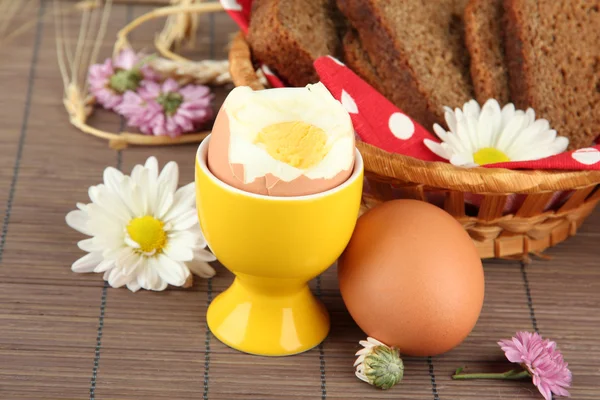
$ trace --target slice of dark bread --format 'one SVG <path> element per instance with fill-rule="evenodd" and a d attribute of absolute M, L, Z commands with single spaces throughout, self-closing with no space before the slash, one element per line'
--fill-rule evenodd
<path fill-rule="evenodd" d="M 506 56 L 509 73 L 511 97 L 518 108 L 533 107 L 537 116 L 548 119 L 552 128 L 557 130 L 558 134 L 570 138 L 569 148 L 574 149 L 591 145 L 600 132 L 600 0 L 506 0 L 504 5 L 505 11 L 505 35 Z"/>
<path fill-rule="evenodd" d="M 346 65 L 366 82 L 372 86 L 381 93 L 385 95 L 382 90 L 384 86 L 369 58 L 363 48 L 357 33 L 353 29 L 349 29 L 344 36 L 342 42 L 342 46 L 343 60 Z"/>
<path fill-rule="evenodd" d="M 465 40 L 470 56 L 470 68 L 476 99 L 482 105 L 490 98 L 496 99 L 502 106 L 509 102 L 509 91 L 508 74 L 505 61 L 502 18 L 503 14 L 503 0 L 469 0 L 464 12 L 465 30 Z"/>
<path fill-rule="evenodd" d="M 337 0 L 338 7 L 358 32 L 363 46 L 381 79 L 399 96 L 394 102 L 405 112 L 425 127 L 431 129 L 433 123 L 444 123 L 444 106 L 460 107 L 474 96 L 469 71 L 469 58 L 464 42 L 464 29 L 462 21 L 466 0 L 443 0 L 433 1 L 411 0 Z"/>
<path fill-rule="evenodd" d="M 341 45 L 340 37 L 341 17 L 335 6 L 334 0 L 254 0 L 252 5 L 251 16 L 247 38 L 255 58 L 266 64 L 285 81 L 292 86 L 304 86 L 310 83 L 316 83 L 319 79 L 313 65 L 314 60 L 320 56 L 329 55 L 339 56 Z"/>
<path fill-rule="evenodd" d="M 366 82 L 390 101 L 399 107 L 405 97 L 398 92 L 393 90 L 393 87 L 384 83 L 379 76 L 368 55 L 363 48 L 357 33 L 354 29 L 348 29 L 342 40 L 343 55 L 345 64 Z"/>

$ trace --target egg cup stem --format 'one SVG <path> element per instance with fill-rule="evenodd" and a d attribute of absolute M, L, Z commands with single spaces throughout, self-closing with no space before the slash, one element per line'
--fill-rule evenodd
<path fill-rule="evenodd" d="M 250 354 L 268 356 L 284 356 L 296 354 L 306 351 L 320 344 L 328 334 L 330 325 L 329 316 L 324 306 L 311 292 L 306 281 L 301 280 L 269 278 L 238 274 L 230 287 L 214 299 L 207 312 L 208 329 L 223 343 L 237 350 Z"/>

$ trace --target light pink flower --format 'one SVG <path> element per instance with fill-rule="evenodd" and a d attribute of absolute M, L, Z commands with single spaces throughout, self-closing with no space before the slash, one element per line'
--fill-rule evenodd
<path fill-rule="evenodd" d="M 503 340 L 498 342 L 505 354 L 507 359 L 512 362 L 521 364 L 531 375 L 534 384 L 539 390 L 546 400 L 552 400 L 552 394 L 563 396 L 570 397 L 569 392 L 565 389 L 570 387 L 572 380 L 572 375 L 561 353 L 556 347 L 556 343 L 547 339 L 544 340 L 538 333 L 522 332 L 518 332 L 511 340 Z"/>
<path fill-rule="evenodd" d="M 95 96 L 97 102 L 107 109 L 115 109 L 122 101 L 124 93 L 128 90 L 136 90 L 143 80 L 153 80 L 158 78 L 157 74 L 147 65 L 138 65 L 144 58 L 144 54 L 136 54 L 132 49 L 125 49 L 119 53 L 117 57 L 113 60 L 109 58 L 102 64 L 95 64 L 90 67 L 88 73 L 88 80 L 91 94 Z"/>
<path fill-rule="evenodd" d="M 136 93 L 126 92 L 121 103 L 115 110 L 127 118 L 129 126 L 136 127 L 144 134 L 177 136 L 194 130 L 201 124 L 211 119 L 213 114 L 211 104 L 213 97 L 208 87 L 200 85 L 187 85 L 180 88 L 179 84 L 173 79 L 168 79 L 162 83 L 143 81 Z"/>

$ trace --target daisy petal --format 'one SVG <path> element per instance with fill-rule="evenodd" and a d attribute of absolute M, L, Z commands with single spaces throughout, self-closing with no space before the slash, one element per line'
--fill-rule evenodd
<path fill-rule="evenodd" d="M 183 264 L 181 262 L 175 261 L 166 256 L 162 254 L 158 256 L 158 264 L 159 266 L 157 270 L 158 273 L 161 278 L 168 283 L 174 286 L 181 286 L 184 284 L 190 273 L 187 267 Z"/>
<path fill-rule="evenodd" d="M 87 213 L 83 211 L 79 210 L 74 210 L 69 212 L 66 217 L 66 221 L 67 225 L 76 230 L 84 234 L 89 236 L 93 236 L 93 235 L 88 228 L 89 217 Z"/>
<path fill-rule="evenodd" d="M 132 280 L 132 277 L 123 274 L 121 270 L 119 269 L 113 268 L 115 269 L 110 270 L 108 277 L 108 282 L 111 287 L 116 288 L 122 287 Z"/>
<path fill-rule="evenodd" d="M 441 144 L 435 142 L 429 139 L 424 139 L 424 143 L 427 148 L 435 154 L 442 158 L 447 159 L 449 159 L 451 155 L 441 146 Z"/>
<path fill-rule="evenodd" d="M 566 137 L 562 137 L 562 136 L 556 138 L 551 147 L 555 155 L 563 152 L 567 150 L 569 143 L 569 139 Z"/>
<path fill-rule="evenodd" d="M 154 180 L 158 179 L 158 162 L 156 157 L 152 156 L 150 156 L 146 161 L 144 167 L 148 169 L 149 175 L 150 180 Z"/>
<path fill-rule="evenodd" d="M 141 288 L 141 287 L 137 281 L 136 279 L 135 279 L 131 281 L 126 285 L 129 290 L 135 293 L 136 292 Z"/>
<path fill-rule="evenodd" d="M 168 245 L 164 248 L 164 252 L 166 256 L 175 261 L 191 261 L 194 257 L 194 251 L 189 247 L 178 245 L 170 241 Z"/>
<path fill-rule="evenodd" d="M 439 138 L 440 140 L 445 141 L 447 140 L 447 136 L 448 136 L 447 132 L 445 131 L 443 127 L 442 127 L 437 123 L 433 125 L 433 129 L 436 134 Z M 431 139 L 426 139 L 429 140 Z"/>
<path fill-rule="evenodd" d="M 110 191 L 106 189 L 103 189 L 98 191 L 94 204 L 104 209 L 105 212 L 115 217 L 122 222 L 128 222 L 132 216 L 129 209 L 122 200 L 119 194 Z"/>
<path fill-rule="evenodd" d="M 94 238 L 90 238 L 88 239 L 82 240 L 78 242 L 78 247 L 82 250 L 88 252 L 101 252 L 103 249 L 102 245 Z"/>
<path fill-rule="evenodd" d="M 197 214 L 195 209 L 191 209 L 179 215 L 172 220 L 165 220 L 165 222 L 169 222 L 171 225 L 171 229 L 176 230 L 185 230 L 189 229 L 193 226 L 198 223 L 198 219 Z"/>
<path fill-rule="evenodd" d="M 447 108 L 445 114 L 445 119 L 450 132 L 455 133 L 457 132 L 457 123 L 456 116 L 452 111 L 451 109 Z"/>
<path fill-rule="evenodd" d="M 113 167 L 107 167 L 104 172 L 104 183 L 107 188 L 115 193 L 119 193 L 120 189 L 120 183 L 124 176 L 122 172 Z"/>
<path fill-rule="evenodd" d="M 465 166 L 472 165 L 474 161 L 473 162 L 472 155 L 470 154 L 453 154 L 450 160 L 451 164 L 458 166 Z"/>
<path fill-rule="evenodd" d="M 167 191 L 163 191 L 157 198 L 157 205 L 155 214 L 156 218 L 160 219 L 164 219 L 166 220 L 165 216 L 169 211 L 174 204 L 176 203 L 175 210 L 185 209 L 184 206 L 175 202 L 173 193 Z M 186 208 L 190 207 L 185 207 Z"/>
<path fill-rule="evenodd" d="M 490 115 L 487 109 L 484 109 L 477 122 L 477 126 L 474 128 L 478 137 L 478 148 L 493 147 L 495 143 L 494 142 L 494 128 L 493 115 Z"/>
<path fill-rule="evenodd" d="M 117 264 L 119 268 L 123 275 L 129 276 L 134 272 L 136 268 L 141 262 L 143 257 L 131 248 L 127 247 L 124 247 L 117 257 Z"/>
<path fill-rule="evenodd" d="M 163 285 L 163 281 L 159 276 L 157 272 L 156 261 L 154 258 L 146 258 L 146 264 L 141 266 L 138 272 L 138 282 L 143 289 L 150 290 L 159 290 Z"/>
<path fill-rule="evenodd" d="M 199 247 L 203 248 L 207 246 L 198 226 L 198 229 L 193 229 L 182 231 L 170 231 L 168 234 L 168 242 L 171 244 L 177 244 L 177 246 L 183 246 L 191 248 Z"/>
<path fill-rule="evenodd" d="M 131 172 L 130 176 L 134 183 L 138 183 L 139 184 L 141 180 L 141 175 L 145 169 L 142 165 L 135 165 Z"/>
<path fill-rule="evenodd" d="M 195 207 L 195 182 L 192 182 L 178 189 L 175 193 L 173 200 L 173 202 L 182 206 L 189 207 Z"/>
<path fill-rule="evenodd" d="M 210 278 L 215 276 L 216 272 L 213 267 L 208 264 L 209 263 L 194 260 L 187 263 L 187 266 L 191 273 L 202 278 Z"/>
<path fill-rule="evenodd" d="M 98 273 L 102 273 L 108 271 L 113 268 L 114 268 L 115 264 L 114 260 L 106 259 L 105 259 L 94 268 L 93 272 Z"/>
<path fill-rule="evenodd" d="M 380 346 L 389 347 L 380 341 L 371 337 L 368 337 L 367 340 L 369 342 L 376 346 Z"/>
<path fill-rule="evenodd" d="M 210 252 L 205 249 L 196 249 L 194 252 L 194 259 L 197 260 L 208 262 L 216 261 L 216 259 L 215 255 L 211 252 Z"/>
<path fill-rule="evenodd" d="M 365 357 L 365 355 L 362 355 L 358 357 L 355 361 L 353 365 L 355 367 L 362 363 L 364 361 Z"/>
<path fill-rule="evenodd" d="M 498 137 L 497 148 L 502 151 L 509 148 L 513 142 L 513 141 L 517 139 L 522 127 L 525 122 L 525 116 L 517 116 L 510 120 L 506 126 L 503 130 L 499 138 Z"/>
<path fill-rule="evenodd" d="M 94 268 L 103 260 L 102 254 L 99 252 L 94 252 L 85 255 L 73 263 L 71 268 L 73 272 L 82 273 L 93 272 Z"/>
<path fill-rule="evenodd" d="M 365 375 L 360 373 L 357 370 L 355 373 L 356 377 L 363 381 L 370 384 L 369 380 L 368 379 Z"/>
<path fill-rule="evenodd" d="M 154 290 L 158 291 L 162 291 L 166 289 L 168 285 L 168 283 L 167 282 L 163 280 L 159 280 L 158 285 Z"/>
<path fill-rule="evenodd" d="M 132 248 L 137 249 L 141 248 L 140 247 L 140 245 L 128 236 L 127 235 L 124 239 L 125 243 Z"/>
<path fill-rule="evenodd" d="M 165 191 L 169 193 L 175 193 L 179 179 L 179 172 L 178 168 L 177 163 L 171 161 L 165 165 L 158 178 L 158 188 L 159 192 Z"/>

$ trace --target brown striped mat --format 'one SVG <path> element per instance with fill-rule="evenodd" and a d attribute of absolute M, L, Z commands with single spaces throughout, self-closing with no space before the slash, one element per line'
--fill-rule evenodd
<path fill-rule="evenodd" d="M 312 284 L 332 314 L 332 332 L 323 345 L 302 355 L 285 358 L 261 358 L 235 352 L 214 339 L 205 325 L 205 311 L 212 298 L 230 284 L 233 276 L 220 266 L 216 278 L 197 281 L 190 290 L 172 289 L 157 293 L 108 288 L 97 274 L 82 275 L 71 272 L 70 264 L 82 255 L 75 243 L 83 237 L 65 225 L 65 215 L 80 201 L 87 201 L 87 187 L 99 183 L 105 166 L 112 165 L 127 171 L 154 153 L 163 166 L 169 159 L 179 162 L 183 183 L 193 180 L 194 146 L 110 150 L 106 142 L 84 135 L 69 125 L 61 100 L 62 88 L 57 62 L 51 1 L 30 0 L 31 4 L 10 23 L 11 29 L 31 22 L 31 28 L 0 48 L 0 319 L 0 399 L 301 399 L 409 399 L 413 400 L 504 399 L 541 399 L 534 386 L 528 382 L 454 381 L 449 378 L 456 367 L 468 366 L 470 370 L 498 371 L 508 367 L 495 341 L 519 330 L 535 330 L 558 342 L 574 373 L 573 399 L 600 399 L 600 213 L 596 212 L 576 237 L 548 252 L 551 261 L 536 260 L 527 267 L 511 261 L 486 261 L 486 298 L 482 316 L 473 333 L 460 347 L 442 356 L 431 358 L 406 358 L 405 381 L 388 392 L 379 391 L 355 379 L 353 371 L 354 354 L 363 335 L 344 309 L 333 269 Z M 225 59 L 228 36 L 236 28 L 225 14 L 202 17 L 196 57 Z M 114 6 L 101 57 L 109 55 L 116 31 L 127 21 L 153 7 L 139 2 Z M 163 21 L 145 25 L 133 34 L 135 47 L 151 49 L 154 33 Z M 97 113 L 94 123 L 107 129 L 119 130 L 120 120 L 114 115 Z"/>

